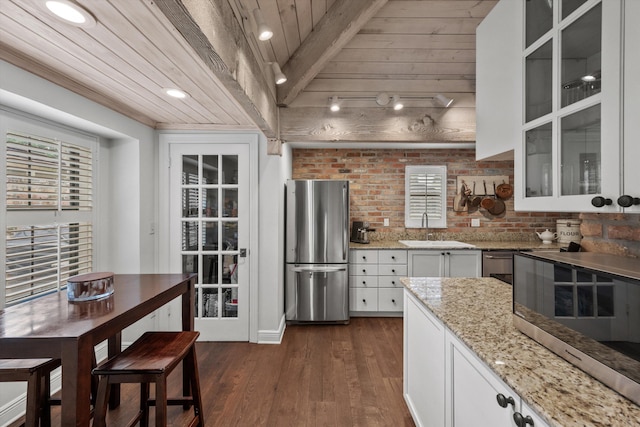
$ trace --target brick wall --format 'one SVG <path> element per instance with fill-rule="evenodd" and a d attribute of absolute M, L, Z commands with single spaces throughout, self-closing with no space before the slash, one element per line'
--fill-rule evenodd
<path fill-rule="evenodd" d="M 481 209 L 471 212 L 454 212 L 452 208 L 456 189 L 456 179 L 458 175 L 507 175 L 513 185 L 513 161 L 476 162 L 474 149 L 439 149 L 417 150 L 377 149 L 293 149 L 293 179 L 345 179 L 350 181 L 351 202 L 350 207 L 352 220 L 367 220 L 378 232 L 370 234 L 372 239 L 376 239 L 421 236 L 422 229 L 404 229 L 404 170 L 406 165 L 447 165 L 447 225 L 447 229 L 433 230 L 438 234 L 444 234 L 445 238 L 484 240 L 539 240 L 533 231 L 543 231 L 547 228 L 555 230 L 557 218 L 577 218 L 577 214 L 526 212 L 513 212 L 513 199 L 506 200 L 506 212 L 496 217 Z M 479 218 L 481 226 L 477 228 L 470 228 L 471 218 Z M 383 218 L 389 218 L 390 227 L 383 227 Z"/>
<path fill-rule="evenodd" d="M 584 249 L 591 252 L 609 253 L 627 256 L 640 257 L 640 215 L 636 214 L 608 214 L 584 213 L 579 215 L 582 220 L 581 231 L 583 238 L 581 243 Z"/>

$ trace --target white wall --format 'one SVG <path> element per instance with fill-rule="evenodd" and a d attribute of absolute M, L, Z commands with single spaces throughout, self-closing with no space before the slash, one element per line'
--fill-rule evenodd
<path fill-rule="evenodd" d="M 259 263 L 258 286 L 259 297 L 258 320 L 258 334 L 257 341 L 261 343 L 279 343 L 285 328 L 284 309 L 284 209 L 285 182 L 291 175 L 291 151 L 287 145 L 283 146 L 283 156 L 267 155 L 267 142 L 263 135 L 260 140 L 259 161 L 259 180 L 260 184 L 259 203 Z"/>

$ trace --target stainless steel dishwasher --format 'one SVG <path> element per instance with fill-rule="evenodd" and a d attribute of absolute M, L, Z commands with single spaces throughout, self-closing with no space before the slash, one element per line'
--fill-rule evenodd
<path fill-rule="evenodd" d="M 482 253 L 482 273 L 483 277 L 494 277 L 511 284 L 513 276 L 513 255 L 519 251 L 505 250 L 484 250 Z"/>

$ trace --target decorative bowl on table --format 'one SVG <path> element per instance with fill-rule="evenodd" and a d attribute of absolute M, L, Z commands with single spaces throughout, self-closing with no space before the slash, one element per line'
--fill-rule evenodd
<path fill-rule="evenodd" d="M 107 297 L 114 293 L 114 273 L 110 272 L 98 272 L 94 273 L 90 273 L 74 276 L 67 280 L 67 297 L 69 301 L 88 301 L 95 300 Z"/>

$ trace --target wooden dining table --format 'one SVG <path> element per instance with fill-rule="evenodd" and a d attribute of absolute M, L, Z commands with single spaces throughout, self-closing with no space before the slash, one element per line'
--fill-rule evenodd
<path fill-rule="evenodd" d="M 192 274 L 116 274 L 114 278 L 114 293 L 109 297 L 91 301 L 69 302 L 64 290 L 15 305 L 0 311 L 0 358 L 60 358 L 62 363 L 61 426 L 89 426 L 91 411 L 90 399 L 91 385 L 92 354 L 96 345 L 108 339 L 109 358 L 121 351 L 121 334 L 122 330 L 176 298 L 181 296 L 182 318 L 182 330 L 194 330 L 195 281 L 197 276 Z M 119 389 L 115 388 L 112 393 L 111 408 L 119 404 Z M 188 390 L 188 380 L 183 377 L 184 387 Z"/>

